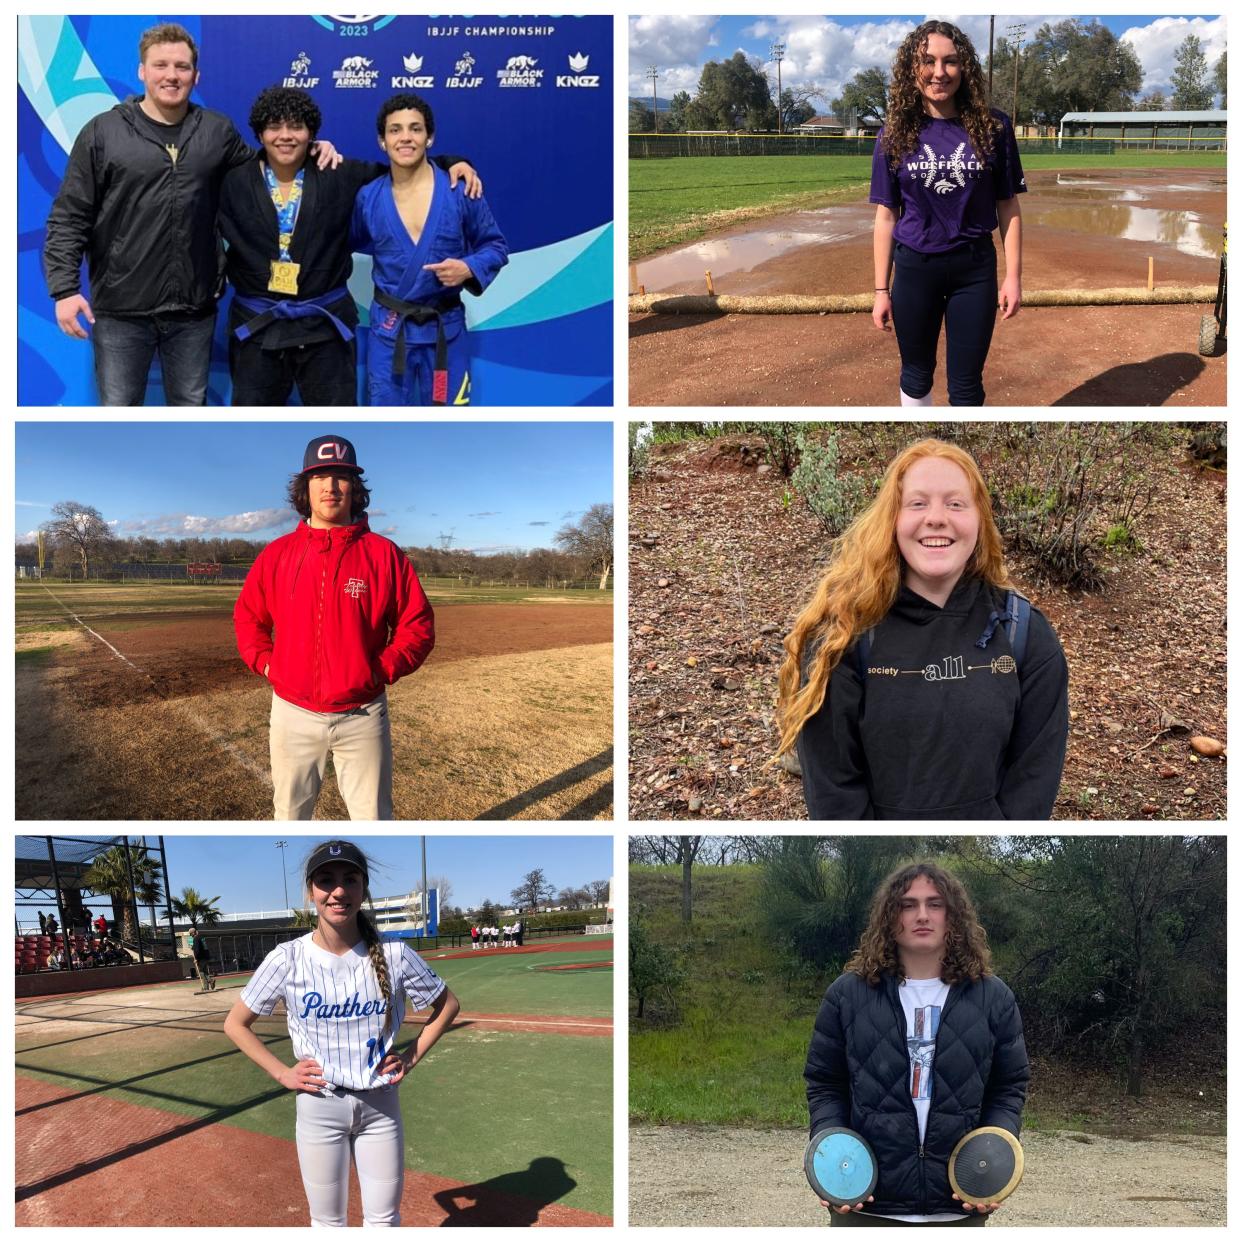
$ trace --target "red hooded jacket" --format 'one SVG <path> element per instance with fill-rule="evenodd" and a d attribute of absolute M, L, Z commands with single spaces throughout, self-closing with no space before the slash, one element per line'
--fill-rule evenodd
<path fill-rule="evenodd" d="M 249 668 L 260 676 L 269 664 L 268 679 L 278 697 L 308 710 L 327 713 L 348 711 L 376 699 L 385 686 L 418 669 L 434 647 L 434 615 L 409 559 L 392 541 L 370 532 L 365 515 L 349 527 L 314 528 L 305 522 L 264 548 L 248 574 L 234 609 L 234 625 L 240 654 Z"/>

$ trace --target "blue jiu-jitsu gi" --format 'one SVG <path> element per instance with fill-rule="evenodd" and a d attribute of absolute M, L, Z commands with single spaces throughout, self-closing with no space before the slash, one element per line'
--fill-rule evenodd
<path fill-rule="evenodd" d="M 469 404 L 470 387 L 469 361 L 462 290 L 481 295 L 507 261 L 508 247 L 484 199 L 468 199 L 461 184 L 450 192 L 448 175 L 433 165 L 433 194 L 419 242 L 412 240 L 396 208 L 391 175 L 369 183 L 357 194 L 352 221 L 351 244 L 355 251 L 372 255 L 375 290 L 370 319 L 367 363 L 369 399 L 372 405 Z M 447 259 L 460 259 L 471 269 L 472 277 L 461 287 L 447 288 L 424 266 Z"/>

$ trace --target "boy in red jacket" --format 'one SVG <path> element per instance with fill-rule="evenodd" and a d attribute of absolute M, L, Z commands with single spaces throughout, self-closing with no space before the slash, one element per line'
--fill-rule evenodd
<path fill-rule="evenodd" d="M 408 558 L 392 541 L 370 532 L 365 513 L 371 499 L 352 442 L 331 434 L 309 442 L 301 471 L 289 482 L 289 501 L 305 521 L 264 549 L 250 570 L 233 613 L 239 652 L 250 670 L 267 678 L 273 687 L 270 745 L 276 819 L 311 819 L 329 754 L 333 759 L 338 785 L 352 820 L 392 818 L 392 744 L 385 687 L 420 667 L 434 646 L 434 615 Z"/>

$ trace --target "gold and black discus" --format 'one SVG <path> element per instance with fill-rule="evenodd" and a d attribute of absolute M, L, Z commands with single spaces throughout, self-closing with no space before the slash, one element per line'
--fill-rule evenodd
<path fill-rule="evenodd" d="M 955 1146 L 948 1162 L 948 1176 L 953 1191 L 964 1203 L 977 1204 L 1000 1203 L 1014 1191 L 1022 1179 L 1024 1168 L 1023 1150 L 1016 1137 L 1003 1128 L 988 1126 L 969 1131 Z"/>

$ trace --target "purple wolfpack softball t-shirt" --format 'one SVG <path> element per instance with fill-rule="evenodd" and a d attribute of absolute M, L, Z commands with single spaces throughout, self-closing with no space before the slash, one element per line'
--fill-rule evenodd
<path fill-rule="evenodd" d="M 986 162 L 978 157 L 960 120 L 929 118 L 922 129 L 915 149 L 903 157 L 895 173 L 882 146 L 883 129 L 875 141 L 870 202 L 891 208 L 900 215 L 893 232 L 894 241 L 923 253 L 941 253 L 980 237 L 987 236 L 998 227 L 996 203 L 1027 191 L 1012 124 L 1007 116 L 994 108 L 991 115 L 1001 122 L 992 156 Z"/>

